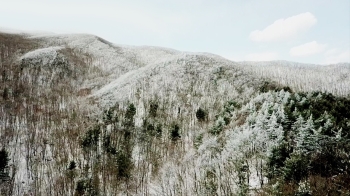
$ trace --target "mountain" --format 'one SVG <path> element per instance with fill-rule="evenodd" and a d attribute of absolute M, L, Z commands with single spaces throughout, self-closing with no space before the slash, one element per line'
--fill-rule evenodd
<path fill-rule="evenodd" d="M 1 105 L 0 120 L 0 191 L 2 195 L 249 195 L 323 195 L 326 190 L 329 195 L 349 195 L 350 170 L 349 145 L 350 134 L 350 63 L 332 65 L 313 65 L 282 61 L 260 62 L 233 62 L 213 54 L 183 52 L 165 48 L 145 46 L 138 47 L 113 44 L 97 36 L 82 34 L 69 35 L 51 34 L 18 34 L 0 33 L 0 101 Z"/>

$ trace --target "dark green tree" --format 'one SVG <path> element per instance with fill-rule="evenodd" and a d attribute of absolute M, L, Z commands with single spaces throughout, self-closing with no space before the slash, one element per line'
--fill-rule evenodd
<path fill-rule="evenodd" d="M 76 168 L 76 164 L 75 161 L 71 161 L 68 167 L 68 170 L 74 170 Z"/>
<path fill-rule="evenodd" d="M 106 152 L 112 155 L 116 155 L 117 153 L 117 151 L 115 147 L 113 145 L 112 147 L 111 136 L 109 135 L 105 135 L 105 137 L 103 139 L 103 148 L 105 151 Z"/>
<path fill-rule="evenodd" d="M 5 87 L 3 91 L 3 95 L 2 95 L 4 100 L 7 100 L 9 97 L 9 91 L 7 87 Z"/>
<path fill-rule="evenodd" d="M 207 114 L 207 113 L 204 109 L 200 108 L 196 111 L 196 116 L 198 120 L 198 121 L 202 122 L 206 120 Z"/>
<path fill-rule="evenodd" d="M 135 108 L 134 104 L 131 103 L 128 107 L 126 112 L 125 117 L 126 119 L 130 119 L 133 118 L 136 113 L 136 106 Z"/>
<path fill-rule="evenodd" d="M 84 195 L 87 188 L 87 181 L 85 180 L 80 180 L 77 182 L 75 195 L 80 196 Z"/>
<path fill-rule="evenodd" d="M 172 141 L 176 141 L 181 138 L 179 131 L 180 127 L 176 124 L 174 125 L 173 125 L 171 130 L 170 135 Z"/>
<path fill-rule="evenodd" d="M 109 108 L 110 109 L 104 111 L 103 120 L 105 124 L 117 123 L 118 121 L 118 117 L 115 113 L 115 107 L 113 107 Z"/>
<path fill-rule="evenodd" d="M 280 175 L 280 170 L 284 165 L 285 160 L 288 158 L 289 154 L 289 152 L 287 148 L 285 143 L 283 143 L 278 146 L 272 149 L 271 153 L 268 158 L 267 164 L 268 168 L 267 167 L 268 176 L 266 176 L 270 179 L 274 178 L 276 176 Z"/>
<path fill-rule="evenodd" d="M 125 153 L 121 152 L 117 154 L 117 164 L 118 178 L 121 179 L 126 179 L 126 180 L 130 178 L 131 174 L 132 166 L 133 168 L 132 163 L 131 156 L 127 156 Z"/>
<path fill-rule="evenodd" d="M 124 124 L 126 128 L 132 128 L 134 125 L 134 116 L 136 113 L 136 106 L 135 108 L 134 104 L 131 103 L 128 107 L 126 112 L 125 115 L 125 122 Z"/>
<path fill-rule="evenodd" d="M 308 170 L 309 164 L 308 157 L 296 153 L 292 153 L 291 157 L 286 159 L 284 164 L 285 164 L 284 168 L 283 169 L 283 176 L 285 181 L 289 181 L 300 182 L 300 181 L 308 176 Z"/>
<path fill-rule="evenodd" d="M 99 141 L 99 137 L 101 130 L 100 132 L 100 127 L 97 125 L 92 128 L 88 130 L 88 131 L 85 135 L 81 142 L 82 147 L 86 149 L 86 148 L 97 147 L 98 139 Z"/>
<path fill-rule="evenodd" d="M 5 169 L 9 166 L 8 165 L 9 160 L 7 151 L 3 148 L 4 149 L 0 150 L 0 173 L 4 173 Z"/>

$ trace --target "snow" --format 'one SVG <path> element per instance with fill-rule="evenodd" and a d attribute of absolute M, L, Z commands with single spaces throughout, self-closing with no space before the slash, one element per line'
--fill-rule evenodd
<path fill-rule="evenodd" d="M 185 70 L 198 70 L 197 73 L 209 76 L 212 75 L 211 69 L 222 66 L 230 69 L 233 67 L 238 67 L 251 74 L 253 78 L 258 77 L 269 78 L 283 85 L 288 85 L 297 90 L 301 86 L 312 86 L 313 90 L 329 91 L 336 94 L 349 94 L 350 90 L 350 82 L 338 79 L 338 74 L 333 74 L 329 75 L 330 69 L 334 73 L 339 68 L 333 68 L 325 66 L 319 67 L 312 65 L 284 61 L 262 62 L 243 62 L 235 63 L 213 54 L 183 52 L 165 48 L 149 46 L 130 46 L 113 44 L 96 36 L 87 34 L 62 34 L 60 35 L 37 35 L 30 37 L 33 39 L 42 39 L 48 42 L 48 46 L 67 46 L 91 55 L 93 60 L 91 65 L 98 68 L 104 73 L 101 76 L 96 76 L 85 82 L 84 87 L 94 89 L 91 97 L 97 98 L 105 105 L 110 105 L 127 97 L 134 91 L 140 88 L 140 83 L 147 82 L 154 88 L 163 82 L 163 87 L 168 86 L 170 81 L 178 81 L 178 78 L 186 75 Z M 208 70 L 190 67 L 189 66 L 203 59 L 209 62 L 210 67 L 204 65 L 200 62 L 198 66 L 210 68 Z M 346 66 L 341 67 L 348 76 L 350 71 Z M 313 77 L 313 81 L 302 74 L 306 71 L 309 76 Z M 222 85 L 219 92 L 224 93 L 226 88 Z M 314 85 L 301 85 L 299 84 L 311 83 Z M 294 74 L 287 74 L 292 72 L 298 72 Z M 171 83 L 169 88 L 174 88 Z M 318 67 L 320 71 L 315 71 Z M 303 77 L 295 77 L 299 75 Z M 293 67 L 294 71 L 290 69 Z"/>
<path fill-rule="evenodd" d="M 89 74 L 80 88 L 92 88 L 92 94 L 86 97 L 82 97 L 81 107 L 93 107 L 85 100 L 94 99 L 99 107 L 111 106 L 116 102 L 130 101 L 137 106 L 137 113 L 135 117 L 136 126 L 141 126 L 144 118 L 147 114 L 147 105 L 150 100 L 159 100 L 166 110 L 164 122 L 173 122 L 180 119 L 183 124 L 182 130 L 182 144 L 185 150 L 170 153 L 172 158 L 161 157 L 165 160 L 160 167 L 160 173 L 153 177 L 151 172 L 147 174 L 150 179 L 146 182 L 151 194 L 157 195 L 165 191 L 171 192 L 180 189 L 186 194 L 191 195 L 191 189 L 187 189 L 180 183 L 180 176 L 187 187 L 206 179 L 205 173 L 207 169 L 222 174 L 222 182 L 235 185 L 235 164 L 242 160 L 252 151 L 259 152 L 254 156 L 266 157 L 269 152 L 279 141 L 280 137 L 283 133 L 277 123 L 277 118 L 283 118 L 283 106 L 288 100 L 290 94 L 284 91 L 277 93 L 264 93 L 256 96 L 256 87 L 261 84 L 261 78 L 274 80 L 281 84 L 285 84 L 295 88 L 308 85 L 317 90 L 331 91 L 335 90 L 340 94 L 350 92 L 349 77 L 349 65 L 320 67 L 281 61 L 260 63 L 244 62 L 235 63 L 212 54 L 183 52 L 165 48 L 146 46 L 137 47 L 113 44 L 93 35 L 83 34 L 51 35 L 33 35 L 29 37 L 34 40 L 42 40 L 46 47 L 25 53 L 21 58 L 44 64 L 49 64 L 58 56 L 58 51 L 67 47 L 91 57 Z M 210 123 L 215 121 L 220 109 L 227 100 L 250 101 L 242 106 L 240 113 L 246 115 L 246 119 L 243 125 L 238 125 L 234 122 L 224 127 L 223 134 L 218 137 L 210 135 L 207 131 L 213 124 L 208 125 L 204 128 L 197 125 L 193 113 L 199 107 L 203 107 L 209 110 Z M 12 148 L 20 150 L 14 152 L 13 159 L 17 161 L 18 171 L 16 175 L 15 182 L 20 189 L 28 187 L 31 181 L 27 178 L 31 171 L 27 168 L 28 162 L 23 157 L 29 156 L 25 148 L 28 143 L 25 129 L 19 127 L 22 136 Z M 40 149 L 44 155 L 44 163 L 40 165 L 42 173 L 37 175 L 42 175 L 51 169 L 53 162 L 59 161 L 54 153 L 55 145 L 44 144 Z M 248 159 L 250 174 L 249 188 L 259 188 L 261 179 L 257 176 L 259 163 L 254 162 L 254 157 Z M 71 144 L 64 143 L 69 158 L 84 163 L 84 156 L 69 148 Z M 142 150 L 138 143 L 133 150 L 132 156 L 135 163 L 144 161 L 144 157 L 140 156 Z M 193 138 L 198 133 L 203 133 L 203 143 L 196 149 L 192 146 Z M 69 101 L 63 98 L 58 104 L 61 111 L 70 109 Z M 44 182 L 41 187 L 50 184 L 49 177 L 39 176 Z M 272 134 L 277 134 L 276 139 L 268 139 Z M 233 168 L 232 173 L 226 173 L 226 168 Z M 42 131 L 38 130 L 37 134 L 44 138 Z M 309 73 L 309 78 L 305 77 L 304 72 Z M 272 114 L 268 113 L 268 109 L 273 109 Z M 67 126 L 62 120 L 62 125 L 51 126 Z M 92 71 L 95 67 L 100 73 Z M 177 110 L 181 106 L 181 115 Z M 341 81 L 335 85 L 333 81 Z M 239 114 L 235 110 L 234 117 Z M 321 81 L 322 76 L 327 79 Z M 24 185 L 20 182 L 25 181 Z"/>
<path fill-rule="evenodd" d="M 64 47 L 54 46 L 56 47 L 41 48 L 27 53 L 22 56 L 21 59 L 28 59 L 40 61 L 45 65 L 51 63 L 57 56 L 57 51 L 63 48 Z"/>
<path fill-rule="evenodd" d="M 306 64 L 294 62 L 284 61 L 270 61 L 268 62 L 237 62 L 240 68 L 248 72 L 258 78 L 260 78 L 274 81 L 278 84 L 291 87 L 294 91 L 315 91 L 328 92 L 337 95 L 344 96 L 348 96 L 350 93 L 350 63 L 342 63 L 331 65 L 324 65 Z"/>

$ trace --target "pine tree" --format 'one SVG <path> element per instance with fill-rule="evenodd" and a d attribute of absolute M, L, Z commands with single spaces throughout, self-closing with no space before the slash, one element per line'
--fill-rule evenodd
<path fill-rule="evenodd" d="M 207 114 L 202 108 L 199 108 L 196 112 L 196 116 L 198 120 L 198 121 L 202 122 L 205 121 Z"/>
<path fill-rule="evenodd" d="M 3 148 L 4 149 L 0 150 L 0 173 L 4 173 L 6 168 L 8 167 L 8 164 L 9 160 L 7 151 Z"/>
<path fill-rule="evenodd" d="M 315 132 L 312 116 L 312 114 L 306 122 L 299 121 L 302 123 L 301 126 L 299 126 L 297 135 L 296 140 L 296 148 L 299 152 L 304 153 L 309 153 L 313 151 L 317 148 L 317 144 L 315 140 L 316 139 L 313 135 L 314 131 Z"/>

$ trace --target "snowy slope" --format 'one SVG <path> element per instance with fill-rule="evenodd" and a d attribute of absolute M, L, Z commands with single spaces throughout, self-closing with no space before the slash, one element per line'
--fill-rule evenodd
<path fill-rule="evenodd" d="M 0 134 L 9 145 L 11 161 L 11 170 L 18 195 L 30 194 L 49 195 L 56 193 L 52 187 L 57 188 L 72 196 L 78 180 L 92 176 L 91 168 L 85 171 L 85 166 L 95 164 L 93 158 L 100 155 L 92 155 L 82 150 L 81 141 L 87 131 L 97 123 L 103 130 L 103 137 L 115 127 L 98 116 L 111 106 L 118 106 L 119 118 L 118 126 L 123 125 L 124 112 L 132 102 L 135 106 L 135 130 L 139 131 L 144 129 L 146 119 L 153 125 L 162 124 L 164 132 L 160 139 L 153 139 L 144 145 L 135 141 L 132 153 L 135 175 L 144 175 L 135 179 L 134 187 L 144 186 L 138 195 L 161 195 L 165 192 L 173 194 L 193 195 L 195 187 L 206 183 L 208 170 L 221 175 L 222 183 L 235 184 L 239 175 L 226 173 L 226 169 L 236 167 L 231 161 L 239 160 L 251 151 L 249 145 L 262 149 L 266 146 L 272 150 L 275 140 L 264 142 L 269 136 L 258 132 L 264 128 L 264 124 L 252 128 L 250 122 L 258 117 L 271 124 L 269 109 L 274 108 L 277 117 L 290 97 L 289 92 L 268 92 L 262 95 L 259 90 L 265 80 L 281 86 L 288 86 L 295 91 L 323 91 L 346 97 L 350 94 L 350 67 L 349 63 L 323 66 L 282 61 L 262 62 L 233 62 L 213 54 L 184 52 L 166 48 L 147 46 L 129 46 L 113 44 L 97 36 L 85 34 L 26 34 L 25 38 L 33 42 L 33 49 L 14 51 L 17 61 L 5 68 L 15 82 L 10 84 L 2 75 L 0 82 L 9 89 L 11 98 L 7 98 L 6 91 L 1 89 L 3 103 L 0 107 Z M 250 189 L 259 188 L 266 179 L 256 174 L 263 163 L 254 163 L 254 156 L 248 160 L 251 172 L 249 185 Z M 207 132 L 217 125 L 219 127 L 226 123 L 220 114 L 235 120 L 226 125 L 222 134 L 213 136 Z M 68 180 L 67 165 L 73 159 L 77 164 L 77 170 L 81 175 L 72 180 Z M 174 123 L 178 124 L 181 131 L 181 142 L 175 143 L 168 138 Z M 199 107 L 207 111 L 207 121 L 199 123 L 195 114 Z M 158 103 L 160 112 L 157 117 L 149 117 L 150 103 Z M 152 169 L 155 165 L 147 156 L 146 150 L 160 156 L 157 170 Z M 228 111 L 226 104 L 232 101 L 243 107 L 238 111 Z M 115 188 L 113 183 L 106 183 L 105 193 L 112 193 Z M 198 137 L 203 139 L 202 144 L 195 147 Z M 102 138 L 97 147 L 102 155 Z M 270 152 L 261 151 L 261 155 L 265 156 Z M 173 193 L 175 189 L 180 192 Z M 236 189 L 236 185 L 231 186 Z"/>
<path fill-rule="evenodd" d="M 173 82 L 171 75 L 182 74 L 172 72 L 182 70 L 194 60 L 198 56 L 204 59 L 212 59 L 211 67 L 217 67 L 221 66 L 228 67 L 237 67 L 241 70 L 251 74 L 253 78 L 259 77 L 274 81 L 282 85 L 289 86 L 293 89 L 306 91 L 310 90 L 328 92 L 344 96 L 348 95 L 350 92 L 349 74 L 350 76 L 350 63 L 345 63 L 341 64 L 324 66 L 320 65 L 313 65 L 283 61 L 261 62 L 232 62 L 215 55 L 195 53 L 182 52 L 170 49 L 147 46 L 135 47 L 137 46 L 125 46 L 113 44 L 98 37 L 91 35 L 55 35 L 51 36 L 37 36 L 34 38 L 41 38 L 47 42 L 52 46 L 66 44 L 70 47 L 91 54 L 94 59 L 93 65 L 102 70 L 105 74 L 103 80 L 107 82 L 95 94 L 99 96 L 108 94 L 108 90 L 115 90 L 122 86 L 128 89 L 127 84 L 133 84 L 137 81 L 141 81 L 153 72 L 153 76 L 160 77 L 156 70 L 166 69 L 170 73 L 170 77 L 164 76 Z M 202 74 L 211 74 L 208 70 L 201 69 Z M 166 74 L 163 70 L 161 74 Z"/>
<path fill-rule="evenodd" d="M 301 90 L 304 91 L 310 90 L 328 92 L 344 96 L 348 95 L 350 91 L 350 84 L 348 79 L 350 72 L 349 64 L 326 66 L 320 66 L 289 62 L 285 61 L 263 62 L 232 62 L 215 55 L 183 52 L 165 48 L 146 46 L 139 47 L 119 45 L 111 43 L 96 36 L 83 34 L 79 35 L 59 35 L 33 36 L 30 38 L 41 40 L 49 47 L 66 46 L 87 54 L 91 55 L 92 59 L 91 65 L 101 70 L 101 74 L 92 76 L 89 81 L 85 81 L 84 88 L 89 88 L 93 89 L 92 96 L 102 100 L 103 104 L 110 104 L 124 99 L 141 87 L 136 84 L 145 83 L 155 92 L 160 92 L 163 90 L 157 88 L 164 88 L 168 86 L 170 89 L 174 89 L 176 85 L 193 80 L 198 80 L 197 76 L 192 76 L 186 79 L 186 81 L 179 79 L 188 72 L 195 72 L 200 75 L 204 75 L 206 77 L 201 79 L 209 81 L 214 69 L 221 67 L 229 70 L 236 68 L 250 75 L 247 79 L 252 78 L 260 78 L 274 81 L 281 85 L 288 86 L 297 91 Z M 191 62 L 195 62 L 193 67 Z M 203 61 L 198 63 L 194 61 Z"/>
<path fill-rule="evenodd" d="M 350 63 L 342 63 L 330 65 L 325 65 L 305 64 L 293 62 L 283 61 L 273 61 L 269 62 L 239 62 L 240 67 L 245 70 L 258 77 L 264 78 L 275 81 L 280 84 L 285 86 L 289 86 L 298 91 L 314 91 L 329 92 L 335 94 L 335 95 L 346 96 L 350 95 Z"/>

